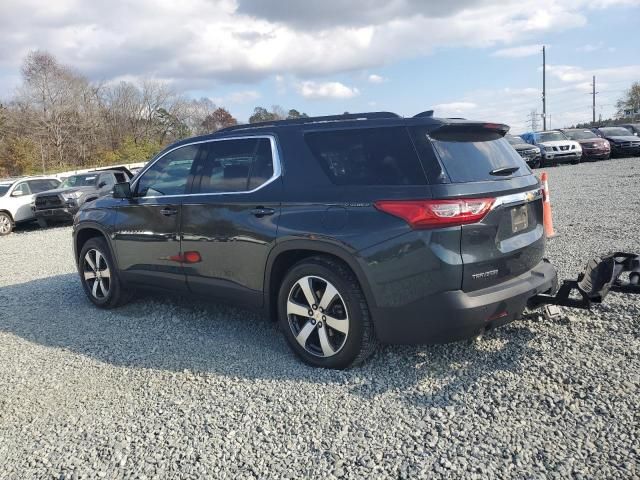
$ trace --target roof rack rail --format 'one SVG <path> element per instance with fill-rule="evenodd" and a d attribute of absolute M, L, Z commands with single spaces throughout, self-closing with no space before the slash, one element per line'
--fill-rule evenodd
<path fill-rule="evenodd" d="M 434 113 L 434 110 L 427 110 L 414 115 L 414 118 L 427 117 L 433 117 Z"/>
<path fill-rule="evenodd" d="M 246 129 L 261 128 L 269 126 L 276 126 L 298 125 L 349 120 L 368 120 L 383 119 L 400 118 L 400 116 L 392 112 L 382 112 L 352 113 L 348 113 L 337 115 L 321 116 L 282 120 L 269 121 L 238 125 L 227 127 L 213 133 L 220 133 Z"/>

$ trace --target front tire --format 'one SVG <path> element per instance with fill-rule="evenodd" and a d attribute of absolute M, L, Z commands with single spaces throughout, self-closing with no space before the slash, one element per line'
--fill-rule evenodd
<path fill-rule="evenodd" d="M 81 250 L 78 262 L 78 270 L 83 288 L 90 301 L 98 307 L 106 309 L 118 307 L 130 301 L 130 293 L 124 289 L 110 250 L 105 240 L 101 238 L 91 238 L 84 245 Z"/>
<path fill-rule="evenodd" d="M 278 299 L 278 317 L 280 326 L 292 350 L 307 364 L 321 368 L 344 369 L 359 364 L 371 355 L 375 349 L 376 341 L 373 325 L 363 292 L 354 274 L 342 263 L 330 257 L 320 256 L 303 260 L 292 267 L 286 275 L 280 289 Z"/>
<path fill-rule="evenodd" d="M 10 216 L 6 213 L 0 211 L 0 236 L 8 235 L 12 232 L 13 228 L 13 222 Z"/>

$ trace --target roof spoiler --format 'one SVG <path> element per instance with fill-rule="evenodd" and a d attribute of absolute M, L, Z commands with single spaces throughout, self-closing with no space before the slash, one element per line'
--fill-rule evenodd
<path fill-rule="evenodd" d="M 476 132 L 483 131 L 488 131 L 495 132 L 503 136 L 507 134 L 510 129 L 508 125 L 504 124 L 485 122 L 471 122 L 461 121 L 454 123 L 444 123 L 436 127 L 432 132 L 440 132 L 445 133 L 445 132 L 476 131 Z"/>

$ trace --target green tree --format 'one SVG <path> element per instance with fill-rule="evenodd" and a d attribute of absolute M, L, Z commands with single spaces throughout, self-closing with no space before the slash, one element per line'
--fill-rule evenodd
<path fill-rule="evenodd" d="M 268 122 L 278 120 L 277 116 L 263 107 L 255 107 L 253 115 L 251 115 L 249 119 L 249 123 Z"/>
<path fill-rule="evenodd" d="M 618 117 L 625 117 L 640 118 L 640 82 L 634 82 L 622 98 L 620 98 L 616 104 Z"/>
<path fill-rule="evenodd" d="M 295 109 L 290 109 L 287 115 L 287 119 L 293 119 L 308 118 L 308 116 L 306 113 L 302 113 Z"/>

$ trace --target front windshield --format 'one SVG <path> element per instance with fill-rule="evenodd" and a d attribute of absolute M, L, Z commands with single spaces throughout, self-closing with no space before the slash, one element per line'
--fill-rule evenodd
<path fill-rule="evenodd" d="M 605 128 L 601 128 L 600 131 L 604 134 L 610 136 L 630 136 L 632 135 L 630 131 L 624 128 L 620 127 L 609 127 Z"/>
<path fill-rule="evenodd" d="M 510 144 L 513 145 L 523 144 L 526 143 L 521 137 L 513 135 L 506 135 L 505 137 Z"/>
<path fill-rule="evenodd" d="M 560 132 L 544 132 L 539 134 L 539 142 L 541 143 L 559 141 L 564 141 L 568 139 Z"/>
<path fill-rule="evenodd" d="M 6 194 L 10 187 L 10 185 L 0 185 L 0 197 L 5 195 Z"/>
<path fill-rule="evenodd" d="M 586 130 L 570 130 L 564 132 L 569 139 L 574 140 L 586 139 L 599 138 L 592 131 Z"/>
<path fill-rule="evenodd" d="M 93 186 L 97 177 L 97 174 L 88 174 L 84 175 L 76 175 L 69 177 L 63 181 L 60 187 L 61 188 L 78 187 L 89 186 Z"/>

